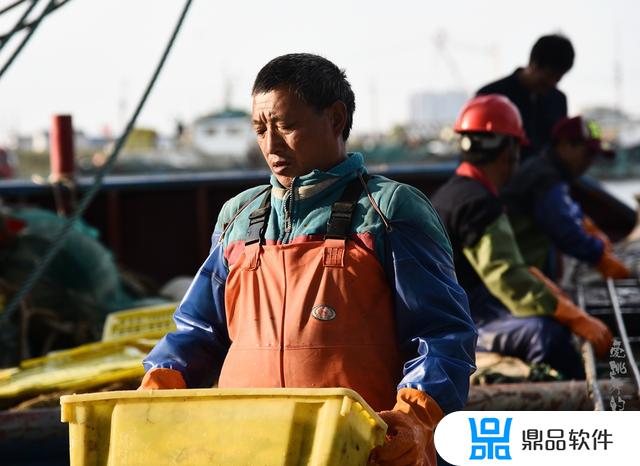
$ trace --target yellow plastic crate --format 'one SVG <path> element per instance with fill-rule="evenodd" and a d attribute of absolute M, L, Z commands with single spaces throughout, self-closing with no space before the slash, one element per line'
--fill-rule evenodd
<path fill-rule="evenodd" d="M 103 329 L 102 341 L 109 341 L 127 337 L 162 337 L 167 333 L 176 329 L 172 316 L 179 303 L 169 303 L 167 304 L 157 305 L 110 313 L 107 317 Z"/>
<path fill-rule="evenodd" d="M 86 344 L 75 348 L 53 352 L 45 356 L 22 361 L 19 367 L 0 371 L 0 401 L 30 397 L 54 391 L 90 390 L 105 384 L 143 377 L 144 371 L 142 360 L 157 343 L 157 339 L 143 338 L 124 339 Z"/>
<path fill-rule="evenodd" d="M 272 465 L 349 466 L 366 465 L 372 447 L 383 444 L 387 426 L 355 391 L 339 388 L 323 389 L 199 389 L 107 392 L 65 396 L 61 397 L 62 421 L 70 424 L 70 466 L 127 465 L 181 465 L 268 466 Z"/>

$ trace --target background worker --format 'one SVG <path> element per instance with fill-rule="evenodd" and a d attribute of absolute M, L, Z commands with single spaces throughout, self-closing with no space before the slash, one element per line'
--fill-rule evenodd
<path fill-rule="evenodd" d="M 500 94 L 509 98 L 519 110 L 523 121 L 523 125 L 530 144 L 521 149 L 523 160 L 532 155 L 537 155 L 550 141 L 551 131 L 556 122 L 567 115 L 567 100 L 565 94 L 557 89 L 557 84 L 562 78 L 573 66 L 575 54 L 570 40 L 562 35 L 554 34 L 540 37 L 534 45 L 531 51 L 528 66 L 516 69 L 511 75 L 486 85 L 477 91 L 477 95 Z"/>
<path fill-rule="evenodd" d="M 551 148 L 541 156 L 523 163 L 503 191 L 502 195 L 519 245 L 526 263 L 536 267 L 555 280 L 557 273 L 557 260 L 556 249 L 570 256 L 593 265 L 604 277 L 625 278 L 630 277 L 630 271 L 613 253 L 609 239 L 583 212 L 581 206 L 570 197 L 570 185 L 587 171 L 598 154 L 613 158 L 614 153 L 603 145 L 597 125 L 578 116 L 573 118 L 564 118 L 553 128 Z"/>
<path fill-rule="evenodd" d="M 453 177 L 432 196 L 433 204 L 443 220 L 452 242 L 457 276 L 469 297 L 472 316 L 478 328 L 478 349 L 518 357 L 531 363 L 547 363 L 567 378 L 580 378 L 584 376 L 581 360 L 571 342 L 569 330 L 593 343 L 598 354 L 603 355 L 608 351 L 612 337 L 606 325 L 576 306 L 556 287 L 546 281 L 539 271 L 529 269 L 523 259 L 497 191 L 507 182 L 517 165 L 520 146 L 526 141 L 518 109 L 504 96 L 488 95 L 474 98 L 465 105 L 455 125 L 455 131 L 461 134 L 462 162 Z"/>
<path fill-rule="evenodd" d="M 252 188 L 224 204 L 214 231 L 211 252 L 174 315 L 178 330 L 167 335 L 143 361 L 148 371 L 140 388 L 209 387 L 217 381 L 219 387 L 345 387 L 358 391 L 389 425 L 389 441 L 373 453 L 372 460 L 381 465 L 433 465 L 436 459 L 432 430 L 444 414 L 464 407 L 474 366 L 476 332 L 469 313 L 466 295 L 455 279 L 450 245 L 439 218 L 424 195 L 412 187 L 367 174 L 361 154 L 347 154 L 345 146 L 352 126 L 355 98 L 344 72 L 324 58 L 308 54 L 291 54 L 275 58 L 260 70 L 254 84 L 252 117 L 258 143 L 272 174 L 270 185 Z"/>

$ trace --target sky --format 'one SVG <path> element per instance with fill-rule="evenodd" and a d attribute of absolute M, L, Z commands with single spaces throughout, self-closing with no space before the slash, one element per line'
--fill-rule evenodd
<path fill-rule="evenodd" d="M 558 86 L 568 94 L 570 114 L 593 105 L 614 106 L 618 100 L 623 110 L 640 118 L 640 62 L 636 48 L 640 42 L 640 2 L 629 0 L 583 0 L 491 1 L 371 0 L 275 1 L 235 0 L 231 1 L 195 0 L 163 72 L 136 125 L 171 133 L 178 119 L 188 124 L 201 115 L 221 109 L 227 100 L 235 107 L 251 109 L 250 88 L 257 72 L 271 58 L 289 52 L 309 52 L 323 55 L 345 70 L 356 95 L 354 133 L 384 130 L 409 119 L 409 97 L 416 92 L 462 89 L 472 92 L 485 83 L 506 75 L 527 62 L 531 46 L 543 33 L 562 32 L 571 39 L 577 52 L 575 66 Z M 52 114 L 72 113 L 75 127 L 96 135 L 108 127 L 116 135 L 124 126 L 153 71 L 185 1 L 179 0 L 72 0 L 46 19 L 7 73 L 0 80 L 0 144 L 12 132 L 26 133 L 47 129 Z M 0 34 L 6 32 L 16 20 L 17 12 L 0 16 Z M 0 54 L 2 65 L 17 41 L 13 41 Z M 622 81 L 616 92 L 615 77 L 616 62 Z M 444 48 L 436 48 L 437 37 L 443 38 Z M 0 9 L 13 1 L 0 0 Z"/>

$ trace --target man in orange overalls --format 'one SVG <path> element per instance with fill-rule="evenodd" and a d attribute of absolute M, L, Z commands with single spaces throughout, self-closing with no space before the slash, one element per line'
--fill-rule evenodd
<path fill-rule="evenodd" d="M 346 387 L 358 391 L 389 425 L 389 441 L 373 453 L 372 460 L 380 465 L 433 465 L 436 461 L 432 430 L 445 413 L 461 409 L 467 398 L 477 334 L 470 316 L 466 296 L 456 280 L 449 241 L 440 220 L 425 196 L 414 188 L 366 172 L 361 154 L 345 152 L 356 100 L 344 72 L 323 57 L 307 54 L 292 54 L 275 58 L 260 71 L 253 86 L 253 122 L 260 148 L 273 174 L 270 185 L 247 190 L 224 204 L 213 234 L 211 252 L 174 315 L 178 330 L 167 335 L 144 360 L 147 371 L 141 388 L 209 387 L 217 381 L 219 387 Z"/>

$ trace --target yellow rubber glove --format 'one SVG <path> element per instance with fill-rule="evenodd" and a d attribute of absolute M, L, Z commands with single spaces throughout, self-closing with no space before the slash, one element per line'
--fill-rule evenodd
<path fill-rule="evenodd" d="M 167 368 L 155 368 L 147 372 L 143 378 L 140 386 L 138 390 L 170 389 L 182 389 L 186 388 L 186 384 L 180 372 L 176 370 Z"/>
<path fill-rule="evenodd" d="M 600 320 L 591 316 L 585 311 L 575 305 L 567 295 L 553 282 L 538 269 L 530 266 L 529 271 L 544 283 L 554 295 L 557 300 L 557 305 L 553 317 L 568 328 L 577 335 L 592 343 L 597 355 L 601 357 L 605 356 L 608 352 L 612 344 L 612 335 L 608 327 Z"/>
<path fill-rule="evenodd" d="M 630 270 L 616 257 L 611 252 L 605 248 L 605 249 L 600 260 L 596 266 L 596 269 L 606 278 L 620 279 L 629 278 L 631 274 Z"/>
<path fill-rule="evenodd" d="M 443 418 L 444 414 L 436 402 L 424 392 L 409 388 L 403 388 L 398 391 L 396 404 L 392 411 L 383 411 L 378 413 L 388 425 L 387 440 L 385 444 L 374 449 L 370 458 L 370 464 L 382 466 L 436 466 L 437 462 L 433 434 L 436 425 Z"/>

